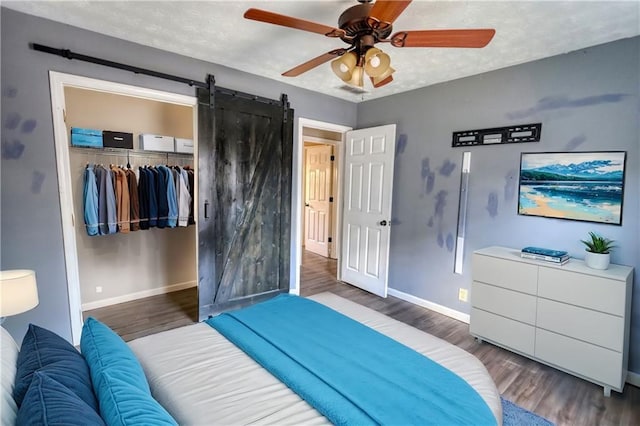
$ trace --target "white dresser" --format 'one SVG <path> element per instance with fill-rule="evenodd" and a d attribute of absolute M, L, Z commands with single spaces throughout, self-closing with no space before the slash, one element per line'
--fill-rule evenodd
<path fill-rule="evenodd" d="M 472 275 L 470 333 L 474 336 L 603 386 L 605 395 L 610 396 L 611 388 L 622 393 L 627 373 L 633 268 L 614 264 L 604 271 L 589 268 L 580 260 L 572 259 L 563 266 L 520 258 L 520 250 L 501 247 L 490 247 L 473 252 Z"/>

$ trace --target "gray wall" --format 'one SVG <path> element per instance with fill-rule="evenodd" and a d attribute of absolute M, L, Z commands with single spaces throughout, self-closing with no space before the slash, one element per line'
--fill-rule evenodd
<path fill-rule="evenodd" d="M 398 139 L 395 170 L 389 287 L 469 314 L 470 304 L 457 301 L 458 288 L 470 288 L 471 278 L 470 263 L 472 251 L 490 245 L 500 245 L 519 248 L 528 245 L 564 249 L 577 258 L 584 258 L 583 245 L 578 241 L 593 230 L 617 241 L 618 248 L 612 253 L 612 262 L 633 266 L 635 270 L 631 339 L 630 369 L 640 373 L 640 284 L 637 279 L 640 266 L 640 137 L 639 132 L 640 38 L 636 37 L 588 49 L 359 104 L 358 128 L 397 122 Z M 626 172 L 622 226 L 523 216 L 517 214 L 519 156 L 521 152 L 620 150 L 627 151 Z M 534 122 L 543 122 L 541 142 L 469 148 L 451 148 L 452 132 Z M 461 159 L 464 150 L 471 150 L 471 167 L 466 251 L 463 276 L 453 274 Z"/>
<path fill-rule="evenodd" d="M 71 334 L 54 145 L 48 71 L 52 70 L 194 96 L 194 89 L 181 84 L 46 54 L 29 49 L 30 42 L 68 49 L 90 55 L 203 81 L 208 73 L 214 74 L 220 86 L 278 100 L 282 93 L 287 93 L 296 116 L 355 127 L 357 108 L 355 104 L 217 65 L 150 48 L 2 8 L 1 17 L 2 154 L 1 161 L 1 239 L 0 266 L 2 270 L 23 268 L 36 270 L 40 299 L 40 305 L 32 311 L 7 319 L 4 325 L 20 343 L 29 321 L 42 325 L 70 340 Z M 293 176 L 298 173 L 294 165 Z M 291 235 L 294 242 L 298 235 Z M 297 259 L 291 259 L 294 266 Z"/>

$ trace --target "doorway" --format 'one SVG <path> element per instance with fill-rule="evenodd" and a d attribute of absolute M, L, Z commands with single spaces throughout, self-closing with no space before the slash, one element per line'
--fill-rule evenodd
<path fill-rule="evenodd" d="M 353 128 L 345 126 L 303 118 L 297 118 L 297 142 L 294 147 L 294 168 L 293 173 L 295 185 L 293 189 L 292 200 L 292 241 L 293 245 L 292 250 L 293 267 L 290 292 L 294 294 L 300 294 L 300 287 L 301 267 L 305 258 L 307 233 L 310 213 L 306 204 L 310 204 L 307 197 L 309 195 L 306 163 L 308 148 L 319 147 L 330 147 L 333 158 L 330 169 L 330 181 L 331 190 L 327 197 L 333 197 L 327 212 L 328 223 L 322 233 L 326 236 L 327 257 L 311 253 L 306 258 L 318 259 L 335 264 L 338 271 L 340 248 L 340 223 L 342 176 L 342 163 L 345 133 Z M 340 279 L 338 272 L 335 278 Z M 331 244 L 327 241 L 331 237 Z"/>
<path fill-rule="evenodd" d="M 298 140 L 294 148 L 294 178 L 293 209 L 294 233 L 292 255 L 294 259 L 290 292 L 294 294 L 300 294 L 300 279 L 302 262 L 307 252 L 305 244 L 310 241 L 308 237 L 309 229 L 318 229 L 320 223 L 335 229 L 335 238 L 332 238 L 329 252 L 336 253 L 336 278 L 386 298 L 388 283 L 388 273 L 393 171 L 393 163 L 395 148 L 395 124 L 380 126 L 352 131 L 351 128 L 300 118 L 298 124 Z M 304 191 L 310 189 L 317 191 L 317 177 L 305 172 L 305 141 L 328 145 L 322 141 L 308 139 L 314 136 L 305 136 L 316 131 L 336 132 L 334 154 L 336 155 L 334 168 L 337 172 L 337 185 L 333 185 L 334 206 L 336 213 L 330 226 L 318 219 L 317 209 L 308 202 L 311 195 Z M 316 170 L 316 176 L 319 170 L 326 170 L 325 166 L 313 166 L 309 163 L 309 167 Z M 315 179 L 311 183 L 305 179 Z M 342 207 L 343 197 L 346 204 Z M 320 152 L 326 148 L 317 148 Z"/>

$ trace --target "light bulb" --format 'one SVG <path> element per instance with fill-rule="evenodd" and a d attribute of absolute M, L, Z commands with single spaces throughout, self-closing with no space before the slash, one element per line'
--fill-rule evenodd
<path fill-rule="evenodd" d="M 352 72 L 357 63 L 358 57 L 354 52 L 349 52 L 339 57 L 331 62 L 331 66 L 334 73 L 343 81 L 348 82 L 352 77 Z"/>
<path fill-rule="evenodd" d="M 386 72 L 390 66 L 390 57 L 379 49 L 375 48 L 370 48 L 367 52 L 365 56 L 365 66 L 364 64 L 365 72 L 371 77 L 378 77 Z"/>

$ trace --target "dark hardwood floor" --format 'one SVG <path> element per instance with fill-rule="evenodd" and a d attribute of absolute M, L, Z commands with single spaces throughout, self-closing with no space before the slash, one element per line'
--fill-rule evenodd
<path fill-rule="evenodd" d="M 605 398 L 601 387 L 497 347 L 487 343 L 479 343 L 469 335 L 467 324 L 393 297 L 383 299 L 355 287 L 336 281 L 336 261 L 305 252 L 301 272 L 301 296 L 307 296 L 321 292 L 328 291 L 369 307 L 438 337 L 462 348 L 473 354 L 483 362 L 492 376 L 501 394 L 507 399 L 550 420 L 558 425 L 619 425 L 640 426 L 640 389 L 627 384 L 622 394 L 613 391 L 610 398 Z M 93 316 L 111 327 L 127 341 L 150 334 L 192 323 L 197 321 L 197 294 L 194 288 L 85 312 L 85 317 Z"/>

